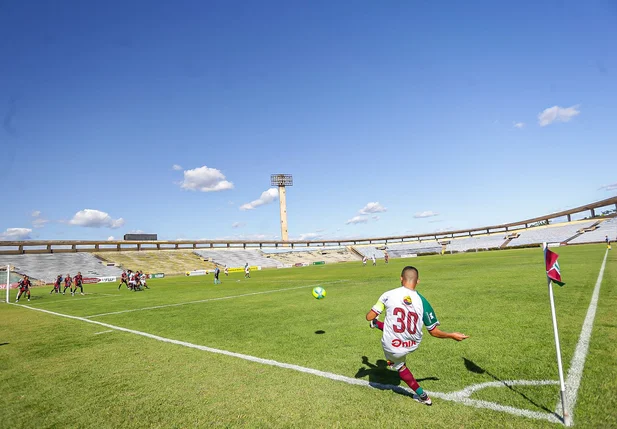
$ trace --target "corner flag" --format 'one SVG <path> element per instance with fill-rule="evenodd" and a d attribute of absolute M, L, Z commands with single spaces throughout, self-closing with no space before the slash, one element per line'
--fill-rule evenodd
<path fill-rule="evenodd" d="M 565 390 L 566 388 L 563 375 L 563 368 L 562 364 L 557 322 L 555 308 L 552 285 L 553 282 L 562 287 L 565 283 L 561 282 L 561 277 L 559 265 L 557 261 L 559 255 L 549 250 L 547 243 L 543 244 L 547 280 L 553 327 L 560 384 L 560 394 L 562 405 L 563 421 L 566 426 L 571 426 L 571 417 L 567 408 Z"/>
<path fill-rule="evenodd" d="M 547 276 L 551 281 L 561 286 L 566 285 L 561 279 L 560 267 L 557 261 L 559 256 L 555 253 L 551 251 L 545 246 L 545 260 Z"/>

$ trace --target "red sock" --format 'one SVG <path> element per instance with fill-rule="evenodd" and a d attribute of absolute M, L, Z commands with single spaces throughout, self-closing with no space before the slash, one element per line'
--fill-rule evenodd
<path fill-rule="evenodd" d="M 375 325 L 376 325 L 378 329 L 383 331 L 384 325 L 384 323 L 383 322 L 376 319 L 374 319 Z"/>
<path fill-rule="evenodd" d="M 420 387 L 413 375 L 406 366 L 403 366 L 399 371 L 399 375 L 402 380 L 415 392 L 420 388 Z"/>

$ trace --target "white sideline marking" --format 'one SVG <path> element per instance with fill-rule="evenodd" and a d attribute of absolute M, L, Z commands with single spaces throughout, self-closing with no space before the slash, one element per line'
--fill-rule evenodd
<path fill-rule="evenodd" d="M 157 309 L 201 303 L 214 301 L 225 300 L 242 297 L 273 293 L 278 292 L 294 290 L 318 286 L 328 284 L 346 282 L 349 280 L 337 280 L 339 281 L 325 282 L 317 284 L 299 286 L 290 288 L 286 288 L 264 291 L 228 296 L 192 301 L 180 303 L 170 304 L 132 309 L 98 314 L 86 316 L 83 317 L 87 318 L 92 318 L 140 311 Z"/>
<path fill-rule="evenodd" d="M 572 425 L 575 405 L 577 400 L 577 396 L 583 373 L 585 363 L 588 352 L 599 296 L 600 289 L 603 278 L 608 252 L 607 248 L 599 273 L 581 332 L 575 351 L 571 361 L 565 384 L 566 386 L 566 404 L 571 416 L 570 425 Z M 559 400 L 556 407 L 556 413 L 561 407 L 561 403 Z"/>
<path fill-rule="evenodd" d="M 266 365 L 288 369 L 350 384 L 385 390 L 392 390 L 396 392 L 401 392 L 414 395 L 409 389 L 398 386 L 370 382 L 366 380 L 358 379 L 319 370 L 252 356 L 167 338 L 156 335 L 117 326 L 81 317 L 64 314 L 25 305 L 21 305 L 21 307 L 54 315 L 98 325 L 104 327 L 145 337 L 164 342 L 241 359 Z M 558 381 L 546 380 L 512 380 L 500 382 L 496 381 L 473 385 L 459 391 L 447 393 L 427 391 L 432 397 L 459 403 L 477 408 L 484 408 L 509 414 L 557 423 L 562 422 L 554 413 L 539 412 L 507 406 L 487 401 L 470 399 L 471 395 L 478 390 L 488 387 L 501 387 L 517 385 L 549 385 L 558 384 Z"/>
<path fill-rule="evenodd" d="M 113 330 L 104 330 L 106 331 L 97 332 L 92 335 L 97 335 L 106 333 L 113 332 Z"/>

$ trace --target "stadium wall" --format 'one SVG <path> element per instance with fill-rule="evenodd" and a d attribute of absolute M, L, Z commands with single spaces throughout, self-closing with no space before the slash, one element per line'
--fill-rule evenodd
<path fill-rule="evenodd" d="M 155 241 L 99 241 L 65 240 L 42 241 L 38 240 L 16 241 L 0 241 L 0 254 L 14 255 L 25 254 L 65 253 L 86 252 L 108 252 L 125 251 L 194 249 L 192 250 L 215 248 L 260 248 L 267 247 L 296 249 L 304 247 L 331 246 L 378 245 L 400 243 L 410 243 L 458 238 L 502 232 L 507 233 L 525 230 L 531 225 L 540 222 L 566 217 L 569 222 L 572 215 L 585 212 L 590 212 L 589 218 L 601 220 L 607 217 L 596 216 L 595 210 L 612 206 L 617 210 L 617 196 L 571 209 L 517 222 L 444 232 L 437 232 L 413 235 L 349 239 L 337 239 L 313 241 L 266 241 L 199 240 Z"/>

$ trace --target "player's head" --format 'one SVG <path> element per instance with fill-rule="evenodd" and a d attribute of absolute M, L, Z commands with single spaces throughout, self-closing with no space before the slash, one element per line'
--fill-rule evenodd
<path fill-rule="evenodd" d="M 416 267 L 410 266 L 406 266 L 401 273 L 401 285 L 406 286 L 411 286 L 415 287 L 419 280 L 419 273 Z"/>

